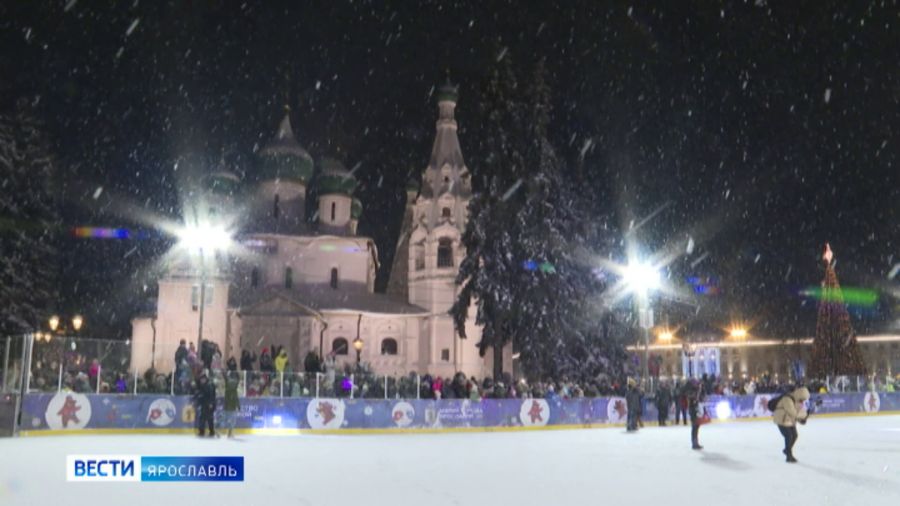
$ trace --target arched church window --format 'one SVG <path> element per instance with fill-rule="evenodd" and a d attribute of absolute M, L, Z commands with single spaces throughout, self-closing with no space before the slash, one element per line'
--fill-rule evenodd
<path fill-rule="evenodd" d="M 334 340 L 332 346 L 332 353 L 335 355 L 348 355 L 349 347 L 347 339 L 340 337 L 335 339 Z"/>
<path fill-rule="evenodd" d="M 278 194 L 275 194 L 273 202 L 273 216 L 275 220 L 279 219 L 280 213 L 280 198 Z"/>
<path fill-rule="evenodd" d="M 392 338 L 385 338 L 381 343 L 381 355 L 398 355 L 398 344 L 396 340 Z"/>
<path fill-rule="evenodd" d="M 331 204 L 331 220 L 333 223 L 336 219 L 336 204 L 337 203 L 333 202 Z"/>
<path fill-rule="evenodd" d="M 284 274 L 284 287 L 287 289 L 291 289 L 293 284 L 293 272 L 291 267 L 286 267 Z"/>
<path fill-rule="evenodd" d="M 254 267 L 251 272 L 251 277 L 250 281 L 251 287 L 255 288 L 258 287 L 259 283 L 259 272 L 258 268 Z"/>
<path fill-rule="evenodd" d="M 448 238 L 443 238 L 439 240 L 438 250 L 437 267 L 441 268 L 444 267 L 453 267 L 453 252 L 452 241 Z"/>
<path fill-rule="evenodd" d="M 338 280 L 339 282 L 338 273 L 338 269 L 336 268 L 332 268 L 330 274 L 330 285 L 332 289 L 337 289 L 338 287 Z"/>
<path fill-rule="evenodd" d="M 448 207 L 444 207 L 442 210 L 442 217 L 447 219 L 451 218 L 451 209 Z"/>

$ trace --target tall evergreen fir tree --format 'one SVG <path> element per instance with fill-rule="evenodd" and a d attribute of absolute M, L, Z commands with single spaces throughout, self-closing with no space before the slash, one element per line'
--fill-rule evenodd
<path fill-rule="evenodd" d="M 48 143 L 28 101 L 21 99 L 12 114 L 0 114 L 0 219 L 0 333 L 19 333 L 38 327 L 54 308 L 58 291 L 58 264 L 57 234 L 60 225 L 54 190 L 50 187 L 54 180 L 54 160 Z"/>
<path fill-rule="evenodd" d="M 488 186 L 472 200 L 469 225 L 463 238 L 467 253 L 457 280 L 463 287 L 452 311 L 458 328 L 463 333 L 466 311 L 474 299 L 477 309 L 476 322 L 484 326 L 481 349 L 495 348 L 494 375 L 500 375 L 502 365 L 499 348 L 511 340 L 526 374 L 534 378 L 546 378 L 577 370 L 578 350 L 584 350 L 585 336 L 580 306 L 599 285 L 591 275 L 589 267 L 579 260 L 578 253 L 584 250 L 586 240 L 583 198 L 564 177 L 559 159 L 547 137 L 552 111 L 544 64 L 539 61 L 527 86 L 521 88 L 496 86 L 494 97 L 506 97 L 496 110 L 487 114 L 492 119 L 485 129 L 485 137 L 489 142 L 488 165 L 492 170 Z M 509 75 L 506 69 L 493 75 Z"/>
<path fill-rule="evenodd" d="M 466 338 L 465 325 L 472 302 L 476 304 L 476 323 L 482 326 L 481 341 L 477 344 L 482 355 L 489 349 L 493 349 L 493 372 L 495 377 L 501 377 L 503 361 L 503 347 L 513 339 L 515 323 L 512 319 L 514 301 L 508 292 L 520 273 L 520 267 L 516 265 L 515 232 L 512 225 L 515 214 L 520 207 L 521 193 L 516 191 L 524 171 L 525 136 L 523 131 L 524 113 L 510 56 L 508 55 L 498 62 L 488 76 L 484 95 L 479 107 L 483 122 L 472 150 L 475 159 L 479 160 L 480 186 L 470 201 L 468 223 L 461 240 L 467 254 L 461 263 L 457 281 L 461 287 L 457 300 L 450 311 L 460 336 Z"/>
<path fill-rule="evenodd" d="M 818 313 L 816 333 L 812 348 L 809 375 L 814 378 L 823 379 L 827 376 L 844 375 L 864 375 L 866 372 L 864 363 L 842 294 L 833 265 L 833 254 L 828 244 L 826 244 L 823 259 L 825 270 L 825 277 L 822 284 L 821 296 L 818 305 Z"/>

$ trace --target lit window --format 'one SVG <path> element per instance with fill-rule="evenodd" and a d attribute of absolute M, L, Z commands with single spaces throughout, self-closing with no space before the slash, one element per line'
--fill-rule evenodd
<path fill-rule="evenodd" d="M 396 340 L 392 338 L 387 338 L 382 341 L 381 346 L 381 355 L 398 355 L 398 345 Z"/>

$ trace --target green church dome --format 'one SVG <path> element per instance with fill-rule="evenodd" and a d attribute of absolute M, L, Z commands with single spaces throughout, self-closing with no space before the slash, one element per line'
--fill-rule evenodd
<path fill-rule="evenodd" d="M 324 158 L 321 162 L 322 173 L 319 180 L 319 194 L 331 194 L 335 193 L 350 196 L 357 187 L 357 181 L 350 171 L 338 160 L 331 158 Z"/>
<path fill-rule="evenodd" d="M 280 124 L 276 137 L 259 152 L 260 159 L 256 176 L 257 180 L 282 179 L 295 180 L 305 184 L 311 179 L 314 167 L 313 159 L 309 154 L 297 141 L 293 133 L 288 112 Z"/>

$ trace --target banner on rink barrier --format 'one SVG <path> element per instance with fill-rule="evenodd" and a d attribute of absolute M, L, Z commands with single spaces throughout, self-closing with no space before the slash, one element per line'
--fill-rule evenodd
<path fill-rule="evenodd" d="M 622 397 L 609 398 L 547 399 L 422 400 L 410 399 L 389 400 L 318 398 L 243 398 L 235 427 L 241 429 L 419 429 L 566 426 L 614 424 L 625 423 L 628 406 Z M 86 394 L 64 392 L 55 394 L 28 394 L 23 401 L 22 431 L 98 429 L 189 429 L 194 427 L 196 413 L 189 396 Z M 814 395 L 812 401 L 823 400 L 815 410 L 819 413 L 876 413 L 882 411 L 900 411 L 900 393 L 863 392 L 846 394 Z M 758 394 L 753 396 L 709 397 L 703 403 L 711 417 L 723 420 L 772 416 L 767 407 L 768 400 L 778 394 Z M 642 420 L 657 421 L 657 408 L 651 398 L 644 402 Z M 674 417 L 674 405 L 670 405 L 670 420 Z"/>

